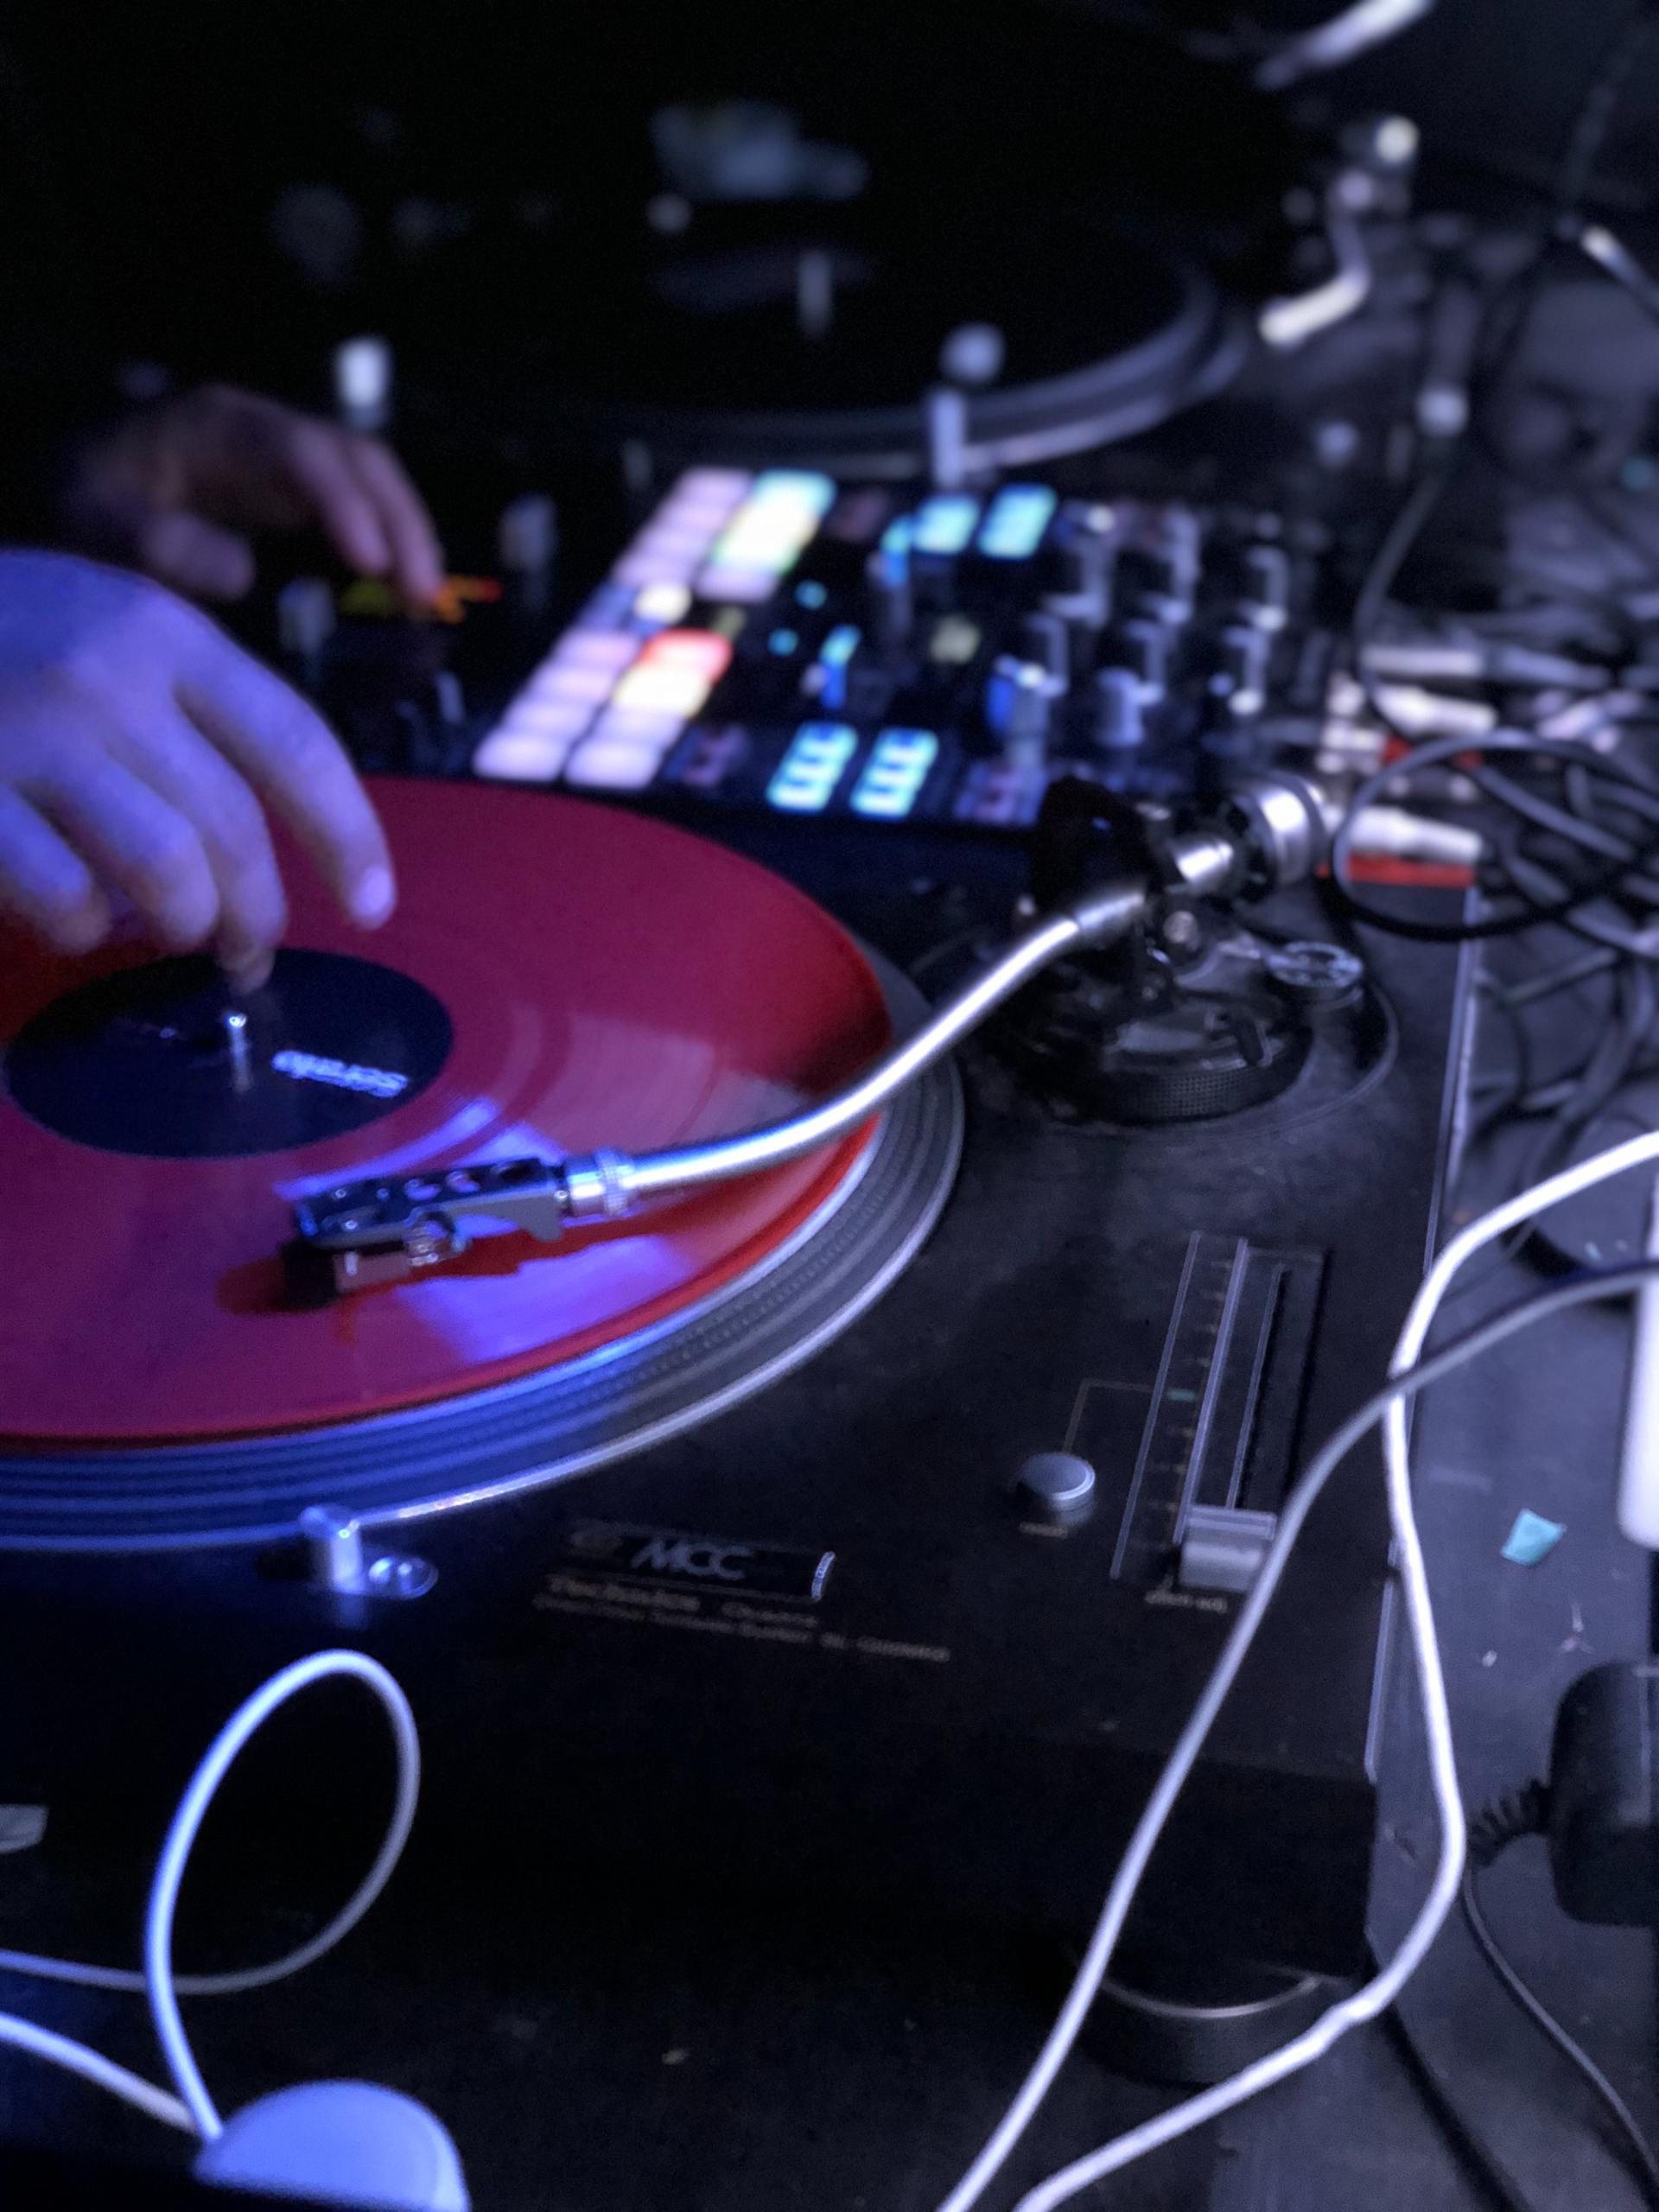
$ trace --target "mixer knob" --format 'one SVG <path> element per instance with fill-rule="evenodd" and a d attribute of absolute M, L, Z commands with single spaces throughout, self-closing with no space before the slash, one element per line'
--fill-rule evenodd
<path fill-rule="evenodd" d="M 1005 654 L 995 663 L 985 690 L 984 713 L 988 728 L 1001 740 L 1005 759 L 1021 765 L 1042 760 L 1050 734 L 1054 702 L 1064 694 L 1065 683 L 1039 664 Z"/>
<path fill-rule="evenodd" d="M 1179 506 L 1166 509 L 1162 516 L 1159 540 L 1160 550 L 1168 559 L 1182 586 L 1190 592 L 1195 588 L 1201 569 L 1203 527 L 1200 518 L 1192 509 Z"/>
<path fill-rule="evenodd" d="M 898 544 L 883 544 L 870 555 L 865 568 L 868 629 L 874 643 L 883 651 L 893 651 L 907 642 L 914 620 L 914 600 L 908 550 Z"/>
<path fill-rule="evenodd" d="M 1217 664 L 1210 683 L 1211 692 L 1226 702 L 1230 713 L 1236 719 L 1254 717 L 1263 710 L 1272 643 L 1271 632 L 1251 626 L 1236 625 L 1223 631 L 1218 640 Z"/>
<path fill-rule="evenodd" d="M 1257 544 L 1249 547 L 1243 556 L 1244 589 L 1241 612 L 1245 620 L 1267 632 L 1281 629 L 1287 620 L 1291 592 L 1291 570 L 1287 554 L 1276 545 Z"/>
<path fill-rule="evenodd" d="M 1025 614 L 1019 626 L 1019 658 L 1039 665 L 1064 683 L 1069 679 L 1071 663 L 1071 635 L 1065 616 L 1050 610 Z"/>
<path fill-rule="evenodd" d="M 1109 508 L 1080 504 L 1065 509 L 1050 558 L 1051 588 L 1043 599 L 1044 609 L 1062 615 L 1074 629 L 1099 630 L 1110 616 L 1112 575 L 1116 555 L 1115 518 Z"/>
<path fill-rule="evenodd" d="M 1141 686 L 1136 676 L 1128 668 L 1115 667 L 1100 670 L 1095 676 L 1092 692 L 1094 745 L 1102 750 L 1117 753 L 1129 752 L 1143 744 L 1146 733 Z"/>
<path fill-rule="evenodd" d="M 1172 627 L 1180 627 L 1192 618 L 1197 580 L 1196 568 L 1190 566 L 1185 552 L 1179 546 L 1160 546 L 1142 556 L 1144 582 L 1134 597 L 1137 613 L 1147 620 Z"/>
<path fill-rule="evenodd" d="M 498 557 L 502 569 L 509 575 L 543 577 L 551 568 L 557 548 L 558 522 L 556 504 L 547 495 L 532 492 L 519 495 L 504 507 L 498 521 L 497 539 Z"/>
<path fill-rule="evenodd" d="M 1096 621 L 1106 619 L 1110 548 L 1109 541 L 1093 535 L 1079 535 L 1066 541 L 1058 550 L 1055 598 L 1096 602 L 1091 610 Z"/>
<path fill-rule="evenodd" d="M 1129 671 L 1137 680 L 1142 705 L 1151 705 L 1162 698 L 1167 691 L 1172 640 L 1169 630 L 1162 622 L 1147 616 L 1125 622 L 1119 632 L 1117 664 Z"/>

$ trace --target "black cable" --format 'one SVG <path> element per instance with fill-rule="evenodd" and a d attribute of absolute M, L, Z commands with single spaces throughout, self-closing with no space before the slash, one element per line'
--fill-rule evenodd
<path fill-rule="evenodd" d="M 1649 2203 L 1659 2205 L 1659 2162 L 1630 2111 L 1606 2076 L 1519 1974 L 1491 1929 L 1478 1896 L 1478 1878 L 1514 1841 L 1548 1832 L 1550 1798 L 1547 1785 L 1535 1779 L 1484 1808 L 1469 1820 L 1466 1863 L 1459 1896 L 1464 1918 L 1483 1958 L 1511 1999 L 1580 2075 L 1613 2120 Z"/>
<path fill-rule="evenodd" d="M 1627 2104 L 1605 2073 L 1513 1966 L 1487 1921 L 1480 1903 L 1471 1831 L 1470 1856 L 1460 1886 L 1460 1905 L 1465 1923 L 1483 1959 L 1510 1999 L 1578 2074 L 1614 2126 L 1624 2158 L 1648 2204 L 1659 2209 L 1659 2161 Z"/>
<path fill-rule="evenodd" d="M 1599 1023 L 1595 1041 L 1584 1064 L 1568 1081 L 1563 1095 L 1549 1104 L 1550 1123 L 1524 1154 L 1510 1181 L 1510 1196 L 1534 1186 L 1567 1164 L 1576 1140 L 1607 1107 L 1630 1077 L 1653 1018 L 1655 1002 L 1652 981 L 1645 967 L 1619 961 L 1615 966 L 1615 1019 Z M 1461 1300 L 1488 1281 L 1522 1250 L 1531 1235 L 1533 1224 L 1523 1221 L 1497 1241 L 1484 1258 L 1465 1269 L 1448 1294 L 1448 1303 Z M 1472 1135 L 1471 1143 L 1488 1138 L 1501 1117 L 1488 1115 Z"/>
<path fill-rule="evenodd" d="M 1552 902 L 1529 902 L 1527 912 L 1459 924 L 1438 925 L 1408 919 L 1368 905 L 1356 897 L 1344 874 L 1357 818 L 1365 807 L 1388 798 L 1414 765 L 1431 766 L 1477 754 L 1500 753 L 1582 765 L 1586 772 L 1628 788 L 1644 789 L 1627 772 L 1601 755 L 1587 754 L 1576 744 L 1500 730 L 1478 737 L 1459 736 L 1431 741 L 1414 747 L 1408 761 L 1393 763 L 1363 782 L 1351 796 L 1346 813 L 1333 836 L 1330 865 L 1332 887 L 1344 909 L 1356 918 L 1389 933 L 1427 943 L 1459 943 L 1515 935 L 1546 921 L 1566 919 L 1586 904 L 1615 888 L 1630 862 L 1622 859 L 1579 888 Z"/>
<path fill-rule="evenodd" d="M 1430 2107 L 1457 2153 L 1490 2202 L 1503 2212 L 1539 2212 L 1535 2201 L 1527 2196 L 1519 2181 L 1459 2101 L 1445 2073 L 1436 2065 L 1396 2004 L 1386 2017 L 1385 2026 L 1399 2047 L 1401 2057 L 1421 2098 Z"/>
<path fill-rule="evenodd" d="M 1651 1023 L 1654 1008 L 1653 984 L 1645 969 L 1624 964 L 1617 972 L 1615 1020 L 1602 1024 L 1591 1052 L 1574 1080 L 1572 1090 L 1554 1113 L 1551 1124 L 1516 1177 L 1516 1191 L 1531 1187 L 1566 1164 L 1575 1139 L 1601 1115 L 1629 1079 Z M 1523 1227 L 1522 1243 L 1530 1230 Z"/>
<path fill-rule="evenodd" d="M 1528 1096 L 1536 1089 L 1536 1068 L 1530 1033 L 1522 1013 L 1499 994 L 1490 989 L 1483 993 L 1487 1003 L 1506 1020 L 1514 1045 L 1514 1065 L 1510 1076 L 1497 1077 L 1503 1094 L 1497 1103 L 1486 1109 L 1469 1136 L 1470 1147 L 1483 1141 L 1492 1130 L 1522 1109 Z"/>
<path fill-rule="evenodd" d="M 1522 264 L 1497 289 L 1484 310 L 1474 343 L 1466 428 L 1411 489 L 1376 551 L 1356 594 L 1348 633 L 1352 668 L 1375 715 L 1388 728 L 1363 668 L 1363 648 L 1391 587 L 1466 458 L 1478 442 L 1480 416 L 1509 372 L 1523 340 L 1554 242 L 1587 192 L 1629 73 L 1659 17 L 1651 0 L 1639 1 L 1603 47 L 1570 124 L 1558 168 L 1550 214 Z M 1507 327 L 1501 322 L 1504 309 L 1510 309 Z"/>
<path fill-rule="evenodd" d="M 1595 168 L 1633 65 L 1659 21 L 1650 0 L 1637 0 L 1605 42 L 1574 118 L 1561 160 L 1554 197 L 1557 221 L 1577 210 L 1590 189 Z"/>
<path fill-rule="evenodd" d="M 1602 593 L 1573 583 L 1491 548 L 1455 545 L 1435 549 L 1436 574 L 1449 571 L 1452 579 L 1463 575 L 1487 585 L 1524 586 L 1534 596 L 1528 607 L 1465 611 L 1459 619 L 1472 626 L 1510 626 L 1529 615 L 1552 610 L 1577 610 L 1597 616 L 1605 627 L 1618 632 L 1622 650 L 1633 654 L 1640 641 L 1640 627 L 1622 607 Z M 1490 455 L 1503 474 L 1530 490 L 1534 488 L 1495 455 Z"/>
<path fill-rule="evenodd" d="M 1481 791 L 1534 825 L 1601 858 L 1623 860 L 1628 867 L 1638 860 L 1638 849 L 1594 822 L 1537 795 L 1497 770 L 1476 767 L 1470 771 L 1472 780 Z M 1573 764 L 1573 770 L 1582 774 L 1582 761 Z"/>
<path fill-rule="evenodd" d="M 1560 919 L 1564 927 L 1631 962 L 1649 962 L 1659 957 L 1659 941 L 1650 939 L 1647 931 L 1636 932 L 1604 916 L 1594 916 L 1585 911 L 1589 900 L 1577 898 L 1565 907 L 1560 901 L 1561 879 L 1553 869 L 1522 850 L 1518 840 L 1512 840 L 1503 853 L 1503 870 L 1512 887 L 1529 900 L 1537 918 Z"/>
<path fill-rule="evenodd" d="M 1580 956 L 1496 993 L 1516 1010 L 1588 980 L 1616 965 L 1619 956 L 1602 950 Z"/>
<path fill-rule="evenodd" d="M 1611 804 L 1643 820 L 1659 823 L 1659 787 L 1645 779 L 1642 771 L 1626 757 L 1619 760 L 1627 779 L 1620 787 L 1624 795 Z M 1567 766 L 1563 779 L 1572 804 L 1587 810 L 1586 819 L 1594 815 L 1594 798 L 1582 760 Z"/>

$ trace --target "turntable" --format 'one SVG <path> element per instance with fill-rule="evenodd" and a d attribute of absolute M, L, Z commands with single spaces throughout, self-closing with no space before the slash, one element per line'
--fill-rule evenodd
<path fill-rule="evenodd" d="M 268 988 L 238 1007 L 203 960 L 124 960 L 92 980 L 51 958 L 21 957 L 8 969 L 7 1146 L 30 1207 L 19 1224 L 4 1424 L 36 1456 L 6 1462 L 4 1541 L 73 1548 L 276 1537 L 320 1496 L 361 1512 L 429 1509 L 634 1450 L 781 1372 L 860 1312 L 900 1268 L 944 1202 L 958 1143 L 959 1110 L 946 1074 L 905 1096 L 885 1121 L 810 1157 L 688 1201 L 643 1233 L 599 1219 L 545 1249 L 499 1219 L 437 1275 L 339 1307 L 295 1300 L 282 1257 L 294 1207 L 339 1185 L 420 1171 L 444 1179 L 503 1160 L 724 1134 L 804 1104 L 857 1071 L 920 1001 L 800 894 L 721 849 L 572 802 L 523 804 L 501 793 L 398 783 L 379 795 L 406 881 L 420 886 L 367 957 L 314 889 Z M 90 1368 L 63 1357 L 92 1295 L 108 1317 Z"/>
<path fill-rule="evenodd" d="M 1237 910 L 1258 857 L 1311 819 L 1269 786 L 1226 812 L 1134 824 L 1093 795 L 1049 852 L 1046 909 L 1007 945 L 1005 905 L 924 970 L 943 1010 L 798 890 L 740 856 L 657 822 L 551 795 L 394 782 L 379 791 L 405 894 L 385 931 L 358 939 L 306 893 L 269 991 L 240 1009 L 192 962 L 10 963 L 0 1150 L 12 1192 L 0 1476 L 0 1649 L 35 1688 L 6 1711 L 0 1795 L 95 1821 L 160 1789 L 234 1683 L 342 1632 L 397 1666 L 432 1749 L 428 1808 L 486 1853 L 631 1854 L 745 1884 L 806 1880 L 1061 1930 L 1077 1928 L 1212 1655 L 1300 1455 L 1371 1382 L 1430 1230 L 1446 1148 L 1463 995 L 1442 951 L 1392 938 L 1335 948 L 1310 886 Z M 1381 1497 L 1358 1471 L 1322 1506 L 1149 1881 L 1127 1968 L 1179 2006 L 1349 1971 L 1363 1946 L 1389 1548 Z M 1146 1052 L 1192 1056 L 1193 1014 L 1270 954 L 1303 995 L 1268 1081 L 1238 1085 L 1204 1028 L 1199 1086 L 1147 1084 Z M 282 1259 L 298 1227 L 327 1223 L 347 1252 L 400 1265 L 308 1303 Z M 702 1184 L 681 1172 L 738 1133 L 811 1130 L 753 1173 Z M 1090 1007 L 1112 1007 L 1128 1060 L 1059 1068 Z M 530 1161 L 548 1176 L 556 1224 L 499 1193 Z M 665 1158 L 677 1185 L 635 1205 Z"/>

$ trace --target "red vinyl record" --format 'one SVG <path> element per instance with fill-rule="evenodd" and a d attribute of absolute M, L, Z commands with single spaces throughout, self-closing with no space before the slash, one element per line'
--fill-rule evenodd
<path fill-rule="evenodd" d="M 664 825 L 562 798 L 400 780 L 375 790 L 397 861 L 401 905 L 381 931 L 358 933 L 301 866 L 289 868 L 293 921 L 271 984 L 248 1003 L 244 1051 L 232 1052 L 223 989 L 206 959 L 159 962 L 134 946 L 69 963 L 11 938 L 0 944 L 0 1037 L 5 1046 L 0 1166 L 11 1195 L 0 1302 L 0 1433 L 16 1442 L 114 1444 L 251 1435 L 341 1421 L 429 1402 L 545 1369 L 680 1313 L 760 1266 L 834 1193 L 870 1141 L 868 1130 L 812 1157 L 617 1224 L 582 1227 L 544 1246 L 518 1232 L 480 1237 L 454 1265 L 309 1311 L 287 1299 L 279 1255 L 295 1199 L 346 1179 L 531 1154 L 550 1159 L 606 1144 L 633 1153 L 772 1121 L 835 1090 L 887 1043 L 889 1020 L 877 978 L 844 931 L 791 886 L 734 855 Z"/>

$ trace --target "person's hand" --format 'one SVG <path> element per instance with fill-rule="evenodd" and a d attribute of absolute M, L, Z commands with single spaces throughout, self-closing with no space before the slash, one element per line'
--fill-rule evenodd
<path fill-rule="evenodd" d="M 388 576 L 412 602 L 429 603 L 442 583 L 442 557 L 430 516 L 399 461 L 380 442 L 293 411 L 274 400 L 226 387 L 207 386 L 139 413 L 77 449 L 60 488 L 58 511 L 64 538 L 73 549 L 139 569 L 191 596 L 228 601 L 245 594 L 255 578 L 255 556 L 246 532 L 319 526 L 347 564 L 362 574 Z"/>
<path fill-rule="evenodd" d="M 301 696 L 229 640 L 207 617 L 156 585 L 68 556 L 0 550 L 0 907 L 59 950 L 80 954 L 105 940 L 125 904 L 156 944 L 172 951 L 210 944 L 244 988 L 263 982 L 286 924 L 286 905 L 262 801 L 298 833 L 342 906 L 364 927 L 376 926 L 391 912 L 396 890 L 384 831 L 337 739 Z"/>

